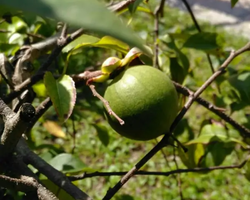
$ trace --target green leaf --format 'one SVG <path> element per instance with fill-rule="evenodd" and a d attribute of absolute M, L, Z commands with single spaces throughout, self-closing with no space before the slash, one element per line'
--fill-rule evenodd
<path fill-rule="evenodd" d="M 184 165 L 188 168 L 193 168 L 197 167 L 201 159 L 205 152 L 204 148 L 202 144 L 193 144 L 189 145 L 185 145 L 185 147 L 189 150 L 186 152 L 185 153 L 181 147 L 178 147 L 178 154 L 180 158 Z"/>
<path fill-rule="evenodd" d="M 50 166 L 51 165 L 58 170 L 63 172 L 66 173 L 73 173 L 82 171 L 87 167 L 78 157 L 71 154 L 65 153 L 63 153 L 58 155 L 49 161 Z"/>
<path fill-rule="evenodd" d="M 231 7 L 233 8 L 236 4 L 238 1 L 239 0 L 231 0 Z"/>
<path fill-rule="evenodd" d="M 118 40 L 112 37 L 108 36 L 104 36 L 104 37 L 100 39 L 96 37 L 88 35 L 83 35 L 68 45 L 63 49 L 63 53 L 64 52 L 74 51 L 80 48 L 92 46 L 93 47 L 99 47 L 103 48 L 112 49 L 119 51 L 123 53 L 127 53 L 128 49 L 129 51 L 129 46 L 125 43 Z"/>
<path fill-rule="evenodd" d="M 169 42 L 162 41 L 164 43 L 175 52 L 175 57 L 170 57 L 170 72 L 173 80 L 181 84 L 182 84 L 186 77 L 188 73 L 190 63 L 186 55 L 176 46 L 175 42 L 171 37 L 171 41 Z"/>
<path fill-rule="evenodd" d="M 180 60 L 176 57 L 171 57 L 170 60 L 170 71 L 172 80 L 174 80 L 174 81 L 179 83 L 182 84 L 187 74 L 187 69 L 185 68 L 181 65 L 179 63 Z"/>
<path fill-rule="evenodd" d="M 208 124 L 204 126 L 203 127 L 199 136 L 199 137 L 188 142 L 187 145 L 200 143 L 205 144 L 209 144 L 209 143 L 217 141 L 218 142 L 229 143 L 234 142 L 232 143 L 237 143 L 244 147 L 245 149 L 247 146 L 247 144 L 235 138 L 228 135 L 227 130 L 223 126 L 215 124 Z"/>
<path fill-rule="evenodd" d="M 250 181 L 250 161 L 249 158 L 244 166 L 245 173 L 244 174 L 247 180 Z"/>
<path fill-rule="evenodd" d="M 231 85 L 239 92 L 240 97 L 242 101 L 249 105 L 250 103 L 250 89 L 249 91 L 250 85 L 250 72 L 247 72 L 237 75 L 230 76 L 228 80 Z"/>
<path fill-rule="evenodd" d="M 64 190 L 56 185 L 51 181 L 48 179 L 42 179 L 41 181 L 44 186 L 50 190 L 48 191 L 54 192 L 52 193 L 57 194 L 57 198 L 61 200 L 76 200 Z"/>
<path fill-rule="evenodd" d="M 143 3 L 143 0 L 136 0 L 135 2 L 129 5 L 129 7 L 128 7 L 131 14 L 134 14 L 137 9 L 137 8 L 142 1 Z"/>
<path fill-rule="evenodd" d="M 193 48 L 198 50 L 209 51 L 215 50 L 219 48 L 221 45 L 220 35 L 219 37 L 217 33 L 201 32 L 203 33 L 197 33 L 190 36 L 184 44 L 183 47 L 189 48 Z"/>
<path fill-rule="evenodd" d="M 75 104 L 76 98 L 76 90 L 74 82 L 71 77 L 67 75 L 63 75 L 60 79 L 56 80 L 54 78 L 51 72 L 46 72 L 44 76 L 44 83 L 46 87 L 48 95 L 50 96 L 51 100 L 61 122 L 63 122 L 69 118 L 71 114 Z"/>
<path fill-rule="evenodd" d="M 209 144 L 206 150 L 207 153 L 206 154 L 203 158 L 202 163 L 201 161 L 201 166 L 204 167 L 218 166 L 222 164 L 226 157 L 233 151 L 234 147 L 234 145 L 233 144 L 229 145 L 225 145 L 225 143 L 221 142 L 217 142 Z"/>
<path fill-rule="evenodd" d="M 43 82 L 41 81 L 37 83 L 32 86 L 32 88 L 36 94 L 38 98 L 39 97 L 46 97 L 47 96 L 46 92 L 46 88 Z"/>
<path fill-rule="evenodd" d="M 132 30 L 122 23 L 117 16 L 106 8 L 104 4 L 101 3 L 96 0 L 70 0 L 72 1 L 64 0 L 44 0 L 36 1 L 24 0 L 20 1 L 16 0 L 2 0 L 0 4 L 1 6 L 5 5 L 10 7 L 29 12 L 39 15 L 56 19 L 56 20 L 66 22 L 71 25 L 73 25 L 101 33 L 105 35 L 109 35 L 127 43 L 132 47 L 136 46 L 141 49 L 146 51 L 143 45 L 142 39 L 135 35 Z"/>
<path fill-rule="evenodd" d="M 82 35 L 78 38 L 64 47 L 62 51 L 67 53 L 68 52 L 72 50 L 73 48 L 74 50 L 86 45 L 87 46 L 88 46 L 97 42 L 101 39 L 100 38 L 93 36 L 85 34 Z"/>
<path fill-rule="evenodd" d="M 93 125 L 95 128 L 97 132 L 97 134 L 100 140 L 104 146 L 108 146 L 109 142 L 109 138 L 110 140 L 107 127 L 103 125 L 99 124 L 93 124 Z"/>
<path fill-rule="evenodd" d="M 134 200 L 134 197 L 130 195 L 126 194 L 122 194 L 124 195 L 117 195 L 115 198 L 115 200 Z"/>

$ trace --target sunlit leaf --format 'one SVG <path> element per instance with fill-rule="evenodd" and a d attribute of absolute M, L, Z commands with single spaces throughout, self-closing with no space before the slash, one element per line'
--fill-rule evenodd
<path fill-rule="evenodd" d="M 90 35 L 84 34 L 82 35 L 78 38 L 66 46 L 64 47 L 62 51 L 65 52 L 69 52 L 70 50 L 79 48 L 86 45 L 86 46 L 89 45 L 93 44 L 99 41 L 101 39 L 97 37 Z"/>
<path fill-rule="evenodd" d="M 74 82 L 70 76 L 66 75 L 57 80 L 55 80 L 51 72 L 46 72 L 45 76 L 44 77 L 44 83 L 46 87 L 48 95 L 50 96 L 51 100 L 56 111 L 59 117 L 59 120 L 63 122 L 68 119 L 72 112 L 76 99 L 76 90 Z"/>
<path fill-rule="evenodd" d="M 32 86 L 32 88 L 38 97 L 46 97 L 47 95 L 46 87 L 45 86 L 43 82 L 40 82 L 36 83 L 36 84 Z"/>
<path fill-rule="evenodd" d="M 56 169 L 63 172 L 68 173 L 79 172 L 83 170 L 86 166 L 78 157 L 71 154 L 65 153 L 63 153 L 58 155 L 51 160 L 50 159 L 49 164 L 53 166 Z"/>
<path fill-rule="evenodd" d="M 68 52 L 71 50 L 73 51 L 78 49 L 80 48 L 92 46 L 93 47 L 99 47 L 103 48 L 112 49 L 125 53 L 129 50 L 129 46 L 125 43 L 121 41 L 109 36 L 105 36 L 102 38 L 101 39 L 93 36 L 87 35 L 83 35 L 68 45 L 63 49 L 63 52 Z"/>
<path fill-rule="evenodd" d="M 215 141 L 219 142 L 230 143 L 232 142 L 237 143 L 241 145 L 246 148 L 247 146 L 245 143 L 238 139 L 230 136 L 230 135 L 227 134 L 227 129 L 226 131 L 225 127 L 215 124 L 208 124 L 203 127 L 199 136 L 199 137 L 188 142 L 187 145 L 200 143 L 204 144 L 208 144 L 211 142 L 215 142 Z"/>
<path fill-rule="evenodd" d="M 66 136 L 65 132 L 63 131 L 61 126 L 59 126 L 56 122 L 48 120 L 44 122 L 43 125 L 49 133 L 57 137 L 65 138 Z"/>
<path fill-rule="evenodd" d="M 186 167 L 191 168 L 197 167 L 201 158 L 204 154 L 205 152 L 204 148 L 202 144 L 193 144 L 189 145 L 185 145 L 185 147 L 189 150 L 186 152 L 185 153 L 181 147 L 178 147 L 178 154 L 181 160 Z"/>

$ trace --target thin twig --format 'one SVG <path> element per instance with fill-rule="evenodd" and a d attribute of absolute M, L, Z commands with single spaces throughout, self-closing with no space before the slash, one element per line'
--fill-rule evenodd
<path fill-rule="evenodd" d="M 182 187 L 181 188 L 182 184 L 181 179 L 181 174 L 177 174 L 177 177 L 176 178 L 179 191 L 179 193 L 181 200 L 185 199 L 183 198 Z M 176 148 L 173 148 L 173 158 L 177 171 L 179 168 L 176 158 Z"/>
<path fill-rule="evenodd" d="M 245 127 L 246 126 L 241 125 L 236 121 L 231 118 L 231 117 L 224 113 L 225 109 L 219 108 L 214 105 L 211 103 L 200 97 L 197 97 L 195 101 L 201 105 L 214 113 L 224 120 L 230 124 L 237 130 L 238 130 L 243 137 L 250 137 L 250 130 Z M 178 92 L 186 96 L 189 96 L 195 94 L 191 90 L 179 84 L 180 83 L 173 82 L 176 88 L 177 92 Z"/>
<path fill-rule="evenodd" d="M 137 0 L 126 0 L 119 2 L 115 4 L 112 3 L 109 7 L 108 5 L 108 9 L 113 12 L 117 12 L 121 11 L 125 9 L 131 4 L 135 2 Z"/>
<path fill-rule="evenodd" d="M 195 26 L 198 31 L 198 32 L 202 32 L 202 31 L 197 21 L 191 8 L 188 2 L 186 1 L 188 0 L 182 0 L 182 1 L 186 7 L 190 15 Z M 210 68 L 213 74 L 215 72 L 212 62 L 210 55 L 207 53 L 206 54 L 207 58 L 210 66 Z"/>
<path fill-rule="evenodd" d="M 192 172 L 194 173 L 203 172 L 207 172 L 215 170 L 221 170 L 230 169 L 241 168 L 246 164 L 247 160 L 247 159 L 241 163 L 237 165 L 222 166 L 218 166 L 203 168 L 182 169 L 178 169 L 169 171 L 168 172 L 150 171 L 136 171 L 134 175 L 140 175 L 150 176 L 148 175 L 157 176 L 168 176 L 173 174 L 188 173 Z M 116 176 L 122 176 L 127 174 L 129 172 L 95 172 L 91 173 L 84 173 L 80 175 L 71 176 L 67 176 L 70 181 L 75 181 L 84 179 L 88 178 L 97 177 Z"/>
<path fill-rule="evenodd" d="M 61 44 L 54 49 L 47 59 L 36 73 L 35 75 L 30 78 L 27 79 L 19 85 L 14 88 L 16 89 L 9 94 L 9 95 L 4 98 L 3 97 L 4 102 L 8 104 L 9 103 L 15 98 L 17 97 L 24 91 L 42 79 L 45 72 L 53 62 L 55 58 L 59 55 L 64 46 L 65 46 L 83 34 L 83 29 L 79 29 L 67 37 L 64 44 L 61 43 Z"/>
<path fill-rule="evenodd" d="M 157 6 L 154 13 L 154 33 L 155 31 L 154 40 L 154 60 L 153 65 L 155 68 L 159 68 L 159 62 L 158 58 L 159 52 L 159 45 L 158 41 L 159 35 L 159 18 L 162 17 L 163 17 L 164 12 L 163 12 L 165 1 L 166 0 L 161 0 L 160 5 Z"/>
<path fill-rule="evenodd" d="M 202 85 L 196 92 L 189 96 L 189 99 L 184 106 L 178 115 L 175 119 L 170 128 L 170 132 L 171 134 L 179 122 L 183 117 L 186 113 L 193 103 L 206 88 L 220 75 L 225 72 L 225 70 L 232 60 L 239 55 L 244 52 L 250 50 L 250 42 L 240 49 L 236 51 L 232 51 L 230 55 L 224 62 L 218 70 Z"/>
<path fill-rule="evenodd" d="M 125 122 L 111 109 L 111 108 L 108 101 L 101 96 L 95 89 L 95 86 L 93 85 L 89 85 L 90 88 L 93 94 L 93 96 L 94 96 L 101 100 L 103 103 L 109 114 L 110 115 L 114 116 L 119 122 L 122 126 Z"/>

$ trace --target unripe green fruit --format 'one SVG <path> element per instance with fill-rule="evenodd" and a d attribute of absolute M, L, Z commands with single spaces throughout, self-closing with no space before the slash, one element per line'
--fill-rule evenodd
<path fill-rule="evenodd" d="M 178 112 L 178 100 L 176 91 L 174 86 L 170 79 L 164 73 L 157 69 L 146 65 L 131 67 L 124 71 L 116 77 L 115 77 L 106 90 L 104 97 L 109 103 L 111 108 L 119 117 L 125 121 L 125 125 L 121 125 L 114 117 L 109 115 L 105 109 L 106 116 L 109 123 L 114 130 L 125 137 L 136 140 L 148 140 L 153 139 L 163 134 L 168 132 L 170 127 Z"/>

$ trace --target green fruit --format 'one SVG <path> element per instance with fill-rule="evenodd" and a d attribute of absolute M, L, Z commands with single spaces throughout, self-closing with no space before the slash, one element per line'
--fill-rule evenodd
<path fill-rule="evenodd" d="M 111 108 L 119 117 L 125 121 L 125 125 L 120 125 L 118 121 L 114 117 L 109 115 L 105 109 L 106 118 L 113 129 L 120 134 L 125 137 L 136 140 L 148 140 L 153 139 L 163 134 L 168 132 L 170 127 L 178 112 L 178 100 L 175 88 L 171 81 L 164 73 L 157 69 L 146 65 L 130 67 L 114 78 L 106 90 L 104 97 L 109 103 Z"/>

